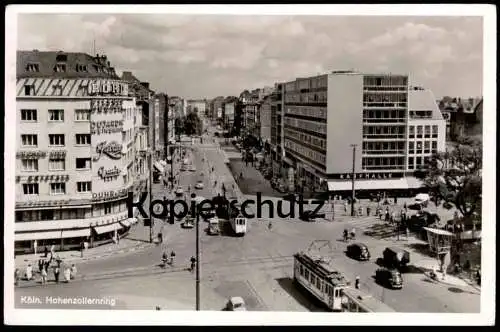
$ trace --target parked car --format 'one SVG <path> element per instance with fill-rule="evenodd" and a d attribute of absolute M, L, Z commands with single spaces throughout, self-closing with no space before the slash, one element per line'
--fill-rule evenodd
<path fill-rule="evenodd" d="M 209 219 L 208 235 L 219 235 L 220 231 L 219 226 L 219 220 L 217 216 L 215 216 Z"/>
<path fill-rule="evenodd" d="M 380 268 L 376 270 L 376 272 L 375 279 L 377 283 L 388 286 L 389 287 L 395 289 L 401 289 L 403 285 L 403 281 L 400 272 L 394 269 L 382 268 Z"/>
<path fill-rule="evenodd" d="M 347 248 L 347 256 L 348 256 L 354 259 L 366 261 L 370 259 L 371 256 L 367 246 L 365 244 L 361 243 L 356 243 L 349 245 Z"/>
<path fill-rule="evenodd" d="M 387 267 L 399 268 L 403 268 L 407 266 L 410 261 L 410 253 L 407 251 L 399 248 L 393 247 L 387 247 L 383 252 L 383 257 L 384 265 Z"/>
<path fill-rule="evenodd" d="M 202 180 L 201 180 L 197 181 L 197 182 L 195 186 L 195 189 L 199 189 L 200 190 L 204 188 L 204 184 Z"/>
<path fill-rule="evenodd" d="M 184 228 L 190 229 L 194 227 L 194 220 L 190 217 L 186 217 L 184 221 L 183 223 L 182 221 L 181 227 Z"/>
<path fill-rule="evenodd" d="M 228 302 L 226 306 L 226 309 L 229 311 L 246 311 L 246 306 L 244 301 L 242 297 L 231 297 Z"/>
<path fill-rule="evenodd" d="M 175 192 L 176 196 L 182 196 L 184 193 L 183 188 L 179 186 L 179 188 L 178 186 Z"/>
<path fill-rule="evenodd" d="M 310 222 L 314 222 L 319 218 L 325 218 L 325 213 L 321 213 L 313 214 L 314 211 L 310 210 L 305 210 L 301 216 L 299 218 L 304 221 Z"/>
<path fill-rule="evenodd" d="M 427 207 L 429 200 L 430 202 L 430 197 L 429 195 L 424 193 L 419 193 L 421 194 L 417 194 L 414 199 L 415 203 L 419 204 L 424 207 Z"/>

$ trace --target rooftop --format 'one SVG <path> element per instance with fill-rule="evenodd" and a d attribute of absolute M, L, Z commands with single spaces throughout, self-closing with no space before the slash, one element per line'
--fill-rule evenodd
<path fill-rule="evenodd" d="M 88 54 L 79 52 L 45 51 L 31 50 L 33 51 L 19 50 L 17 53 L 16 74 L 17 78 L 38 77 L 83 78 L 99 78 L 120 79 L 105 55 L 101 55 L 92 56 Z"/>

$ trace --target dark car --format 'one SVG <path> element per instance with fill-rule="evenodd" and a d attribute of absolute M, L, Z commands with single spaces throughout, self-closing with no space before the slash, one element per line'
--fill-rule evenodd
<path fill-rule="evenodd" d="M 407 251 L 399 248 L 391 247 L 387 247 L 383 252 L 383 259 L 385 267 L 398 268 L 405 268 L 410 261 L 410 253 Z"/>
<path fill-rule="evenodd" d="M 310 210 L 305 210 L 299 218 L 304 221 L 310 222 L 314 222 L 319 218 L 325 218 L 325 213 L 318 213 L 314 214 L 314 211 Z"/>
<path fill-rule="evenodd" d="M 355 243 L 348 246 L 346 254 L 350 257 L 359 260 L 369 260 L 371 256 L 367 246 L 365 244 L 361 243 Z"/>
<path fill-rule="evenodd" d="M 385 268 L 381 268 L 376 270 L 376 273 L 375 278 L 377 283 L 388 286 L 391 288 L 396 289 L 401 289 L 403 285 L 403 281 L 400 272 L 396 270 L 392 269 Z"/>

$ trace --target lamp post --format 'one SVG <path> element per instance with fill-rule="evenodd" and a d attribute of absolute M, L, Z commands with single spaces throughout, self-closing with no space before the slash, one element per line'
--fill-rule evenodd
<path fill-rule="evenodd" d="M 153 200 L 152 193 L 152 186 L 153 182 L 152 180 L 153 168 L 153 164 L 152 159 L 153 161 L 153 156 L 151 151 L 149 151 L 149 199 L 149 203 L 150 205 Z M 151 215 L 150 217 L 149 228 L 149 242 L 152 243 L 153 241 L 153 224 L 154 220 Z"/>
<path fill-rule="evenodd" d="M 196 311 L 200 311 L 200 250 L 199 245 L 200 247 L 199 230 L 199 215 L 198 211 L 194 211 L 196 212 L 196 226 L 195 224 L 196 232 Z"/>
<path fill-rule="evenodd" d="M 352 164 L 352 192 L 351 211 L 351 216 L 354 216 L 355 214 L 355 162 L 356 148 L 357 144 L 352 144 L 350 145 L 353 149 Z"/>

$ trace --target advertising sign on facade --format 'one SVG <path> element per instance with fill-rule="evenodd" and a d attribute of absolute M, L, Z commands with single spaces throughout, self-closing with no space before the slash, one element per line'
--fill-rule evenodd
<path fill-rule="evenodd" d="M 92 179 L 92 192 L 94 200 L 105 200 L 114 199 L 121 194 L 114 194 L 124 189 L 124 178 L 120 176 L 124 163 L 124 159 L 122 153 L 123 112 L 111 112 L 110 107 L 122 109 L 122 104 L 117 105 L 114 98 L 109 100 L 101 98 L 99 103 L 91 103 L 91 111 L 92 113 L 90 127 L 91 127 Z M 108 109 L 103 108 L 103 106 L 108 107 Z M 101 110 L 97 111 L 98 107 Z"/>
<path fill-rule="evenodd" d="M 88 94 L 93 96 L 98 95 L 107 96 L 111 95 L 112 96 L 128 96 L 128 84 L 124 82 L 120 81 L 106 80 L 97 80 L 89 82 L 88 87 Z"/>

